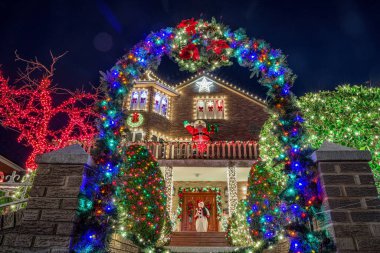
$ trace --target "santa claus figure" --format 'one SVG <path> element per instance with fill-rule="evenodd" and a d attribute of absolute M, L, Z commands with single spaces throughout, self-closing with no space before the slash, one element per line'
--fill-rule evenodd
<path fill-rule="evenodd" d="M 200 120 L 196 120 L 195 122 L 191 124 L 187 121 L 184 121 L 184 126 L 189 133 L 192 134 L 192 141 L 195 143 L 196 147 L 200 153 L 204 152 L 206 147 L 206 143 L 210 141 L 210 133 L 207 128 L 207 124 L 204 121 Z"/>
<path fill-rule="evenodd" d="M 199 232 L 207 232 L 208 226 L 208 218 L 210 217 L 210 213 L 208 209 L 205 206 L 203 201 L 199 201 L 201 202 L 198 202 L 198 207 L 196 210 L 195 218 L 196 220 L 196 231 Z"/>

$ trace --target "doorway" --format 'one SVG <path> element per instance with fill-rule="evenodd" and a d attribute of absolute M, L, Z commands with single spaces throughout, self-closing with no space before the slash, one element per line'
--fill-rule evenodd
<path fill-rule="evenodd" d="M 196 221 L 195 216 L 195 209 L 196 211 L 198 201 L 204 201 L 205 205 L 209 210 L 210 214 L 208 221 L 208 232 L 218 232 L 218 224 L 217 213 L 216 192 L 183 192 L 182 212 L 182 216 L 181 231 L 186 232 L 196 231 L 196 227 L 195 225 Z"/>

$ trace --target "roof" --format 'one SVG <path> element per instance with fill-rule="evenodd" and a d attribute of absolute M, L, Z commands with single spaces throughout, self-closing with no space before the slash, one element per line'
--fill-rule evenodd
<path fill-rule="evenodd" d="M 6 174 L 10 174 L 14 171 L 21 172 L 25 172 L 25 169 L 16 164 L 4 157 L 0 155 L 0 171 L 4 172 Z"/>
<path fill-rule="evenodd" d="M 143 83 L 147 81 L 155 81 L 157 85 L 161 86 L 162 88 L 169 89 L 169 91 L 177 93 L 183 88 L 195 82 L 204 77 L 211 79 L 215 83 L 227 89 L 240 95 L 245 98 L 250 100 L 264 107 L 268 107 L 267 106 L 266 102 L 258 96 L 239 87 L 229 82 L 210 73 L 204 71 L 196 74 L 191 77 L 184 80 L 174 85 L 169 84 L 159 78 L 156 74 L 151 71 L 147 71 L 145 75 L 146 79 L 139 81 L 139 83 Z"/>

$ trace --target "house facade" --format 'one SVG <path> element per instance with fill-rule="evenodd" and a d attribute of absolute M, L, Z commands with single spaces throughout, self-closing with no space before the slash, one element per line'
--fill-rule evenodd
<path fill-rule="evenodd" d="M 223 232 L 223 219 L 233 212 L 238 201 L 244 197 L 246 192 L 246 184 L 250 168 L 254 160 L 258 159 L 258 144 L 259 132 L 268 117 L 265 102 L 256 96 L 245 91 L 209 73 L 200 73 L 176 85 L 169 85 L 159 78 L 153 72 L 147 72 L 144 79 L 137 81 L 129 95 L 123 103 L 128 115 L 126 123 L 130 131 L 123 140 L 127 143 L 136 143 L 147 146 L 158 160 L 167 185 L 168 203 L 168 210 L 173 220 L 177 220 L 175 231 L 195 231 L 195 223 L 194 214 L 198 201 L 203 201 L 210 211 L 209 226 L 208 231 Z"/>

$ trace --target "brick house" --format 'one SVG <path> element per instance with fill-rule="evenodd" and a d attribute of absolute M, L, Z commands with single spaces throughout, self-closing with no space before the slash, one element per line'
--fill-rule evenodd
<path fill-rule="evenodd" d="M 148 71 L 143 80 L 137 81 L 133 88 L 124 102 L 124 107 L 127 111 L 128 115 L 126 122 L 130 131 L 125 137 L 125 142 L 134 142 L 147 146 L 158 160 L 165 177 L 169 199 L 168 209 L 173 219 L 177 219 L 176 231 L 194 231 L 193 210 L 199 200 L 204 200 L 211 212 L 208 231 L 223 232 L 223 217 L 233 212 L 238 200 L 244 198 L 248 174 L 253 161 L 258 158 L 258 149 L 257 145 L 259 132 L 268 117 L 265 102 L 257 97 L 211 74 L 205 73 L 198 74 L 176 85 L 168 85 L 153 73 Z M 184 126 L 184 120 L 193 123 L 197 120 L 201 120 L 208 126 L 208 130 L 218 128 L 218 131 L 210 135 L 211 141 L 203 140 L 201 145 L 196 141 L 192 141 L 192 136 Z"/>

